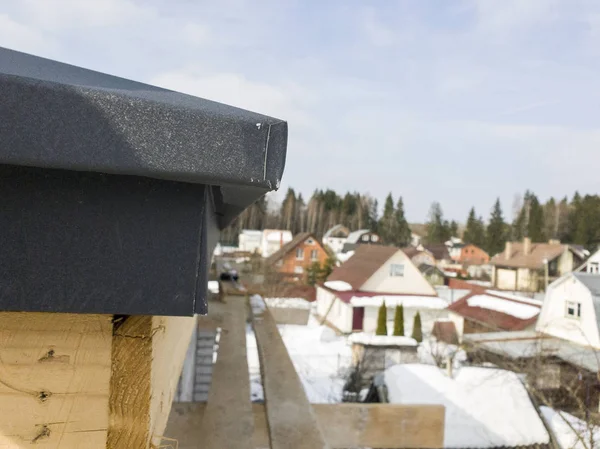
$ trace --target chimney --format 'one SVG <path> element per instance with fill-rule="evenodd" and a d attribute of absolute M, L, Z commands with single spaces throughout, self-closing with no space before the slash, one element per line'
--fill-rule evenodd
<path fill-rule="evenodd" d="M 524 255 L 528 255 L 530 253 L 531 249 L 531 240 L 529 237 L 525 237 L 523 241 L 523 253 Z"/>
<path fill-rule="evenodd" d="M 506 242 L 505 251 L 505 259 L 508 260 L 511 258 L 512 252 L 512 242 L 508 241 Z"/>

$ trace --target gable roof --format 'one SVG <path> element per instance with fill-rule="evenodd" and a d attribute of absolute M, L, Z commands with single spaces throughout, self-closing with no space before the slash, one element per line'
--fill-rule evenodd
<path fill-rule="evenodd" d="M 425 249 L 431 253 L 436 260 L 449 260 L 450 257 L 447 246 L 443 243 L 439 244 L 433 244 L 423 245 Z"/>
<path fill-rule="evenodd" d="M 286 159 L 287 125 L 285 121 L 189 95 L 0 47 L 0 89 L 2 96 L 0 119 L 4 130 L 19 130 L 14 132 L 0 132 L 0 164 L 127 175 L 214 186 L 213 192 L 217 218 L 222 229 L 246 208 L 266 193 L 279 187 Z"/>
<path fill-rule="evenodd" d="M 362 229 L 360 230 L 354 231 L 352 232 L 348 235 L 346 243 L 357 243 L 363 234 L 371 232 L 369 229 Z"/>
<path fill-rule="evenodd" d="M 506 259 L 506 250 L 496 255 L 490 260 L 490 264 L 498 266 L 518 268 L 541 269 L 544 265 L 544 259 L 551 261 L 562 255 L 565 252 L 571 250 L 569 245 L 554 243 L 532 243 L 528 254 L 523 253 L 523 242 L 510 242 L 510 255 Z"/>
<path fill-rule="evenodd" d="M 347 227 L 341 224 L 338 224 L 327 230 L 323 236 L 324 240 L 326 238 L 332 237 L 335 235 L 340 234 L 344 234 L 344 237 L 348 237 L 350 233 Z"/>
<path fill-rule="evenodd" d="M 339 267 L 336 267 L 326 280 L 331 281 L 337 280 L 346 282 L 351 285 L 354 290 L 358 290 L 377 270 L 395 254 L 401 250 L 395 247 L 376 245 L 358 245 L 353 256 Z"/>
<path fill-rule="evenodd" d="M 313 238 L 313 239 L 317 245 L 321 246 L 317 239 L 310 233 L 305 232 L 303 233 L 299 233 L 291 239 L 292 240 L 285 244 L 278 250 L 273 254 L 266 259 L 266 264 L 272 264 L 278 261 L 291 251 L 296 248 L 299 244 L 303 242 L 309 238 Z"/>
<path fill-rule="evenodd" d="M 431 334 L 434 337 L 439 341 L 455 345 L 459 344 L 458 334 L 455 325 L 455 323 L 449 320 L 438 320 L 434 322 Z"/>
<path fill-rule="evenodd" d="M 423 253 L 427 253 L 432 254 L 426 249 L 425 248 L 421 249 L 418 248 L 413 246 L 410 246 L 401 248 L 401 249 L 409 258 L 411 258 L 418 254 Z"/>
<path fill-rule="evenodd" d="M 477 290 L 464 297 L 448 306 L 448 310 L 469 319 L 485 325 L 493 329 L 509 331 L 516 331 L 525 329 L 529 326 L 536 323 L 538 317 L 541 311 L 541 302 L 536 301 L 526 298 L 519 298 L 488 290 L 484 292 Z"/>

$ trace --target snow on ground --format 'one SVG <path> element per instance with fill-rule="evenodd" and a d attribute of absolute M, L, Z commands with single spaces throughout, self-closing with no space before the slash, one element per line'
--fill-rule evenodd
<path fill-rule="evenodd" d="M 455 372 L 454 378 L 450 378 L 436 366 L 416 364 L 402 364 L 388 368 L 384 373 L 384 377 L 390 403 L 402 404 L 439 404 L 445 406 L 445 425 L 444 448 L 482 448 L 523 446 L 537 444 L 545 444 L 549 442 L 549 436 L 524 387 L 515 374 L 504 370 L 476 367 L 464 367 Z"/>
<path fill-rule="evenodd" d="M 208 281 L 208 291 L 212 293 L 217 294 L 219 293 L 219 282 L 217 281 Z"/>
<path fill-rule="evenodd" d="M 348 338 L 348 342 L 366 345 L 377 346 L 417 346 L 417 341 L 411 337 L 401 336 L 377 335 L 370 333 L 361 332 L 351 334 Z"/>
<path fill-rule="evenodd" d="M 444 309 L 449 305 L 448 301 L 438 297 L 432 296 L 374 296 L 372 297 L 352 297 L 350 301 L 351 305 L 357 307 L 380 307 L 384 300 L 387 307 L 393 307 L 402 305 L 406 308 L 437 309 Z"/>
<path fill-rule="evenodd" d="M 275 308 L 288 308 L 307 309 L 311 309 L 311 302 L 310 302 L 303 298 L 279 298 L 265 298 L 264 300 L 268 307 Z"/>
<path fill-rule="evenodd" d="M 584 421 L 566 412 L 558 411 L 548 407 L 542 406 L 540 410 L 544 418 L 557 439 L 559 444 L 562 449 L 596 449 L 600 447 L 600 427 L 589 425 Z M 590 435 L 594 441 L 592 445 L 590 441 Z M 585 445 L 581 440 L 585 440 Z"/>
<path fill-rule="evenodd" d="M 311 316 L 308 325 L 279 325 L 278 328 L 303 385 L 308 398 L 311 403 L 332 403 L 341 402 L 345 376 L 351 364 L 351 348 L 344 337 L 337 336 L 331 329 L 321 325 Z M 247 329 L 247 342 L 248 360 L 253 400 L 258 401 L 263 400 L 262 391 L 260 384 L 260 365 L 253 331 L 249 325 Z"/>
<path fill-rule="evenodd" d="M 324 283 L 325 287 L 338 291 L 349 291 L 353 290 L 353 287 L 348 283 L 344 281 L 338 280 L 334 280 L 336 281 L 327 281 Z"/>
<path fill-rule="evenodd" d="M 540 313 L 540 307 L 526 304 L 518 303 L 511 300 L 507 300 L 486 295 L 477 295 L 467 299 L 467 304 L 472 307 L 477 307 L 500 312 L 510 315 L 523 320 L 530 319 L 536 316 Z"/>
<path fill-rule="evenodd" d="M 252 311 L 253 315 L 262 315 L 266 307 L 265 303 L 261 296 L 259 295 L 253 295 L 250 299 L 250 304 Z"/>
<path fill-rule="evenodd" d="M 453 359 L 453 368 L 459 368 L 467 359 L 467 353 L 456 345 L 448 344 L 444 342 L 435 340 L 435 338 L 430 338 L 423 341 L 418 347 L 417 352 L 420 362 L 429 365 L 438 365 L 447 361 L 449 357 Z"/>

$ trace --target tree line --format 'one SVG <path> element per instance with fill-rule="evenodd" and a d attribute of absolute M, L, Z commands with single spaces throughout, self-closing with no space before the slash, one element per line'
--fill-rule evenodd
<path fill-rule="evenodd" d="M 454 220 L 445 220 L 441 204 L 435 201 L 431 206 L 425 225 L 424 244 L 441 244 L 453 236 L 461 237 L 467 243 L 472 243 L 484 249 L 491 255 L 501 252 L 508 240 L 521 240 L 525 237 L 531 238 L 533 242 L 544 242 L 554 239 L 566 243 L 579 244 L 593 250 L 600 242 L 600 196 L 575 194 L 570 200 L 566 197 L 559 200 L 551 197 L 543 204 L 534 193 L 528 190 L 523 196 L 516 196 L 513 206 L 514 221 L 510 223 L 506 220 L 500 200 L 496 200 L 492 207 L 487 220 L 472 207 L 465 221 L 464 229 Z M 356 192 L 347 192 L 343 196 L 330 189 L 316 190 L 307 202 L 290 187 L 281 203 L 276 209 L 270 210 L 264 197 L 245 210 L 231 225 L 222 232 L 221 241 L 233 244 L 237 243 L 237 237 L 242 229 L 262 229 L 273 228 L 290 230 L 294 234 L 301 232 L 310 232 L 320 239 L 333 225 L 342 224 L 351 230 L 368 229 L 378 232 L 385 243 L 401 247 L 409 245 L 411 241 L 411 229 L 405 217 L 403 200 L 401 196 L 394 199 L 392 192 L 387 196 L 380 217 L 376 199 L 369 195 Z"/>

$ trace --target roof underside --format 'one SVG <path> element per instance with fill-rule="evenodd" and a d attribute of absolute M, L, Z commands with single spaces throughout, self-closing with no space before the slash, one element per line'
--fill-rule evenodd
<path fill-rule="evenodd" d="M 287 123 L 281 120 L 149 85 L 6 49 L 0 47 L 0 164 L 141 176 L 190 183 L 198 183 L 216 186 L 215 203 L 221 226 L 225 226 L 239 213 L 267 192 L 278 188 L 284 170 L 287 142 Z"/>

